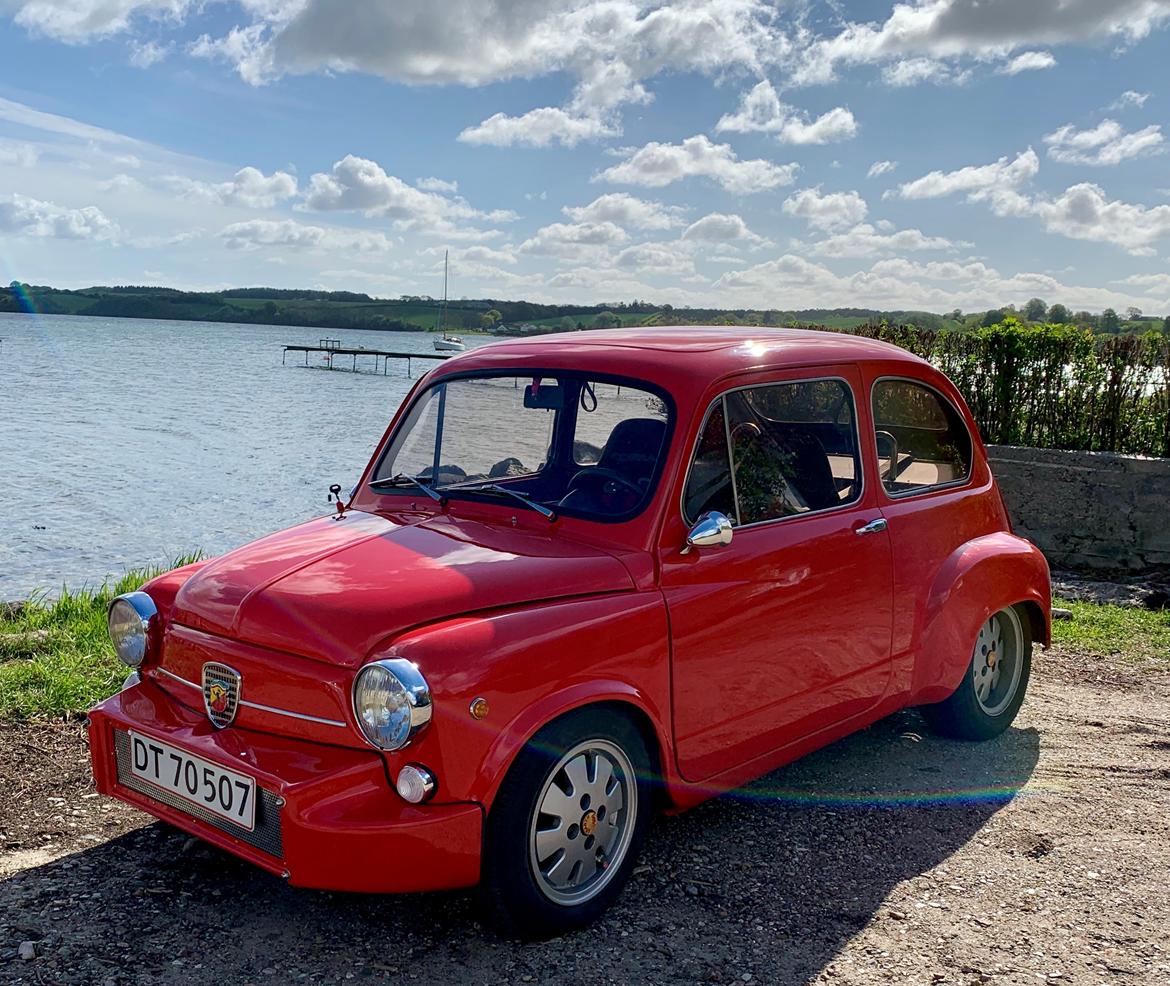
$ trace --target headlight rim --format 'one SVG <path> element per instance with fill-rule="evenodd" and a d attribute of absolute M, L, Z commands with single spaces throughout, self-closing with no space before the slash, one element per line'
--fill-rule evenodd
<path fill-rule="evenodd" d="M 360 668 L 354 678 L 351 688 L 351 708 L 359 734 L 375 749 L 388 753 L 403 750 L 411 744 L 417 735 L 429 725 L 433 714 L 433 703 L 429 685 L 415 662 L 399 657 L 385 657 L 369 661 Z M 399 745 L 384 746 L 375 741 L 366 730 L 364 720 L 358 707 L 358 688 L 363 675 L 376 666 L 393 676 L 402 687 L 406 695 L 410 713 L 410 725 L 405 738 Z"/>
<path fill-rule="evenodd" d="M 107 631 L 119 660 L 127 667 L 136 671 L 145 665 L 157 652 L 157 635 L 159 623 L 159 611 L 149 593 L 139 590 L 115 596 L 107 608 Z M 137 617 L 143 636 L 143 648 L 142 657 L 135 663 L 129 662 L 118 647 L 111 629 L 110 622 L 115 609 L 120 603 L 124 603 L 132 609 Z"/>

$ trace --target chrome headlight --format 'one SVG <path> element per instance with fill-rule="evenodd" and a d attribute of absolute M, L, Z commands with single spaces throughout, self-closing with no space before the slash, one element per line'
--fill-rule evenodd
<path fill-rule="evenodd" d="M 108 610 L 107 619 L 109 633 L 118 657 L 123 663 L 132 668 L 138 668 L 146 658 L 152 655 L 156 643 L 158 620 L 158 611 L 150 596 L 144 592 L 138 591 L 115 597 Z"/>
<path fill-rule="evenodd" d="M 378 748 L 389 751 L 401 749 L 430 721 L 432 713 L 431 693 L 426 681 L 415 664 L 400 657 L 375 661 L 363 667 L 355 679 L 353 690 L 353 707 L 357 722 L 366 739 Z"/>

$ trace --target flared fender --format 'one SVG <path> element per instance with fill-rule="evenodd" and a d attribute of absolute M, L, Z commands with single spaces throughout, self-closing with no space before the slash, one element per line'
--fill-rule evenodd
<path fill-rule="evenodd" d="M 643 694 L 626 682 L 614 680 L 597 680 L 560 691 L 548 696 L 538 705 L 528 709 L 502 732 L 487 752 L 482 765 L 482 778 L 472 793 L 472 799 L 489 809 L 511 764 L 530 739 L 546 725 L 575 709 L 603 704 L 624 712 L 639 725 L 645 737 L 647 749 L 654 760 L 665 758 L 668 769 L 673 758 L 670 736 L 663 721 L 657 718 L 657 710 L 652 710 Z M 648 729 L 653 732 L 645 736 Z"/>
<path fill-rule="evenodd" d="M 627 711 L 646 736 L 647 746 L 670 767 L 673 761 L 669 708 L 669 646 L 664 604 L 658 592 L 616 594 L 550 603 L 500 612 L 476 614 L 412 630 L 378 652 L 415 661 L 429 681 L 434 699 L 433 725 L 403 751 L 386 755 L 391 775 L 406 762 L 423 763 L 439 777 L 438 801 L 474 801 L 488 808 L 516 755 L 540 728 L 575 708 L 600 703 L 618 704 Z M 485 698 L 490 712 L 479 721 L 470 714 L 470 704 L 478 697 Z"/>
<path fill-rule="evenodd" d="M 1020 602 L 1033 605 L 1033 632 L 1037 642 L 1050 645 L 1051 614 L 1049 568 L 1043 555 L 1031 542 L 1006 532 L 996 532 L 971 540 L 954 551 L 938 570 L 921 612 L 909 705 L 942 701 L 961 683 L 979 628 L 993 613 Z M 1035 618 L 1036 609 L 1040 616 L 1039 626 Z"/>

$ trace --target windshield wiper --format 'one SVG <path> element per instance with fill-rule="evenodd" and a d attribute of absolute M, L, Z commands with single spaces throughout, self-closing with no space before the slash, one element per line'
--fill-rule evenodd
<path fill-rule="evenodd" d="M 389 487 L 400 487 L 411 484 L 422 490 L 431 498 L 442 505 L 447 498 L 430 486 L 415 477 L 403 473 L 399 473 L 391 477 L 373 480 L 368 484 L 372 489 L 380 486 Z"/>
<path fill-rule="evenodd" d="M 485 483 L 477 484 L 473 483 L 454 487 L 442 487 L 444 491 L 460 492 L 465 491 L 479 493 L 486 493 L 507 496 L 513 498 L 548 519 L 550 523 L 556 520 L 557 516 L 555 512 L 547 507 L 537 502 L 525 494 L 497 483 Z"/>

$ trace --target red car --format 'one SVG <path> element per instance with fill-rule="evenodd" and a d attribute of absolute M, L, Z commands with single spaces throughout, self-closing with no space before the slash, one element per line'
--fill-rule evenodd
<path fill-rule="evenodd" d="M 351 497 L 334 515 L 296 526 L 216 558 L 172 571 L 111 604 L 110 629 L 118 654 L 133 670 L 123 690 L 91 711 L 90 735 L 97 787 L 300 886 L 348 891 L 405 892 L 481 885 L 496 921 L 521 935 L 546 936 L 591 920 L 612 901 L 631 872 L 653 809 L 685 810 L 907 706 L 920 706 L 928 722 L 948 736 L 986 741 L 1009 727 L 1026 693 L 1033 642 L 1049 643 L 1050 605 L 1047 562 L 1032 544 L 1014 535 L 970 413 L 951 382 L 926 363 L 890 345 L 833 333 L 733 328 L 660 328 L 566 334 L 492 344 L 447 361 L 419 382 L 395 416 Z"/>

